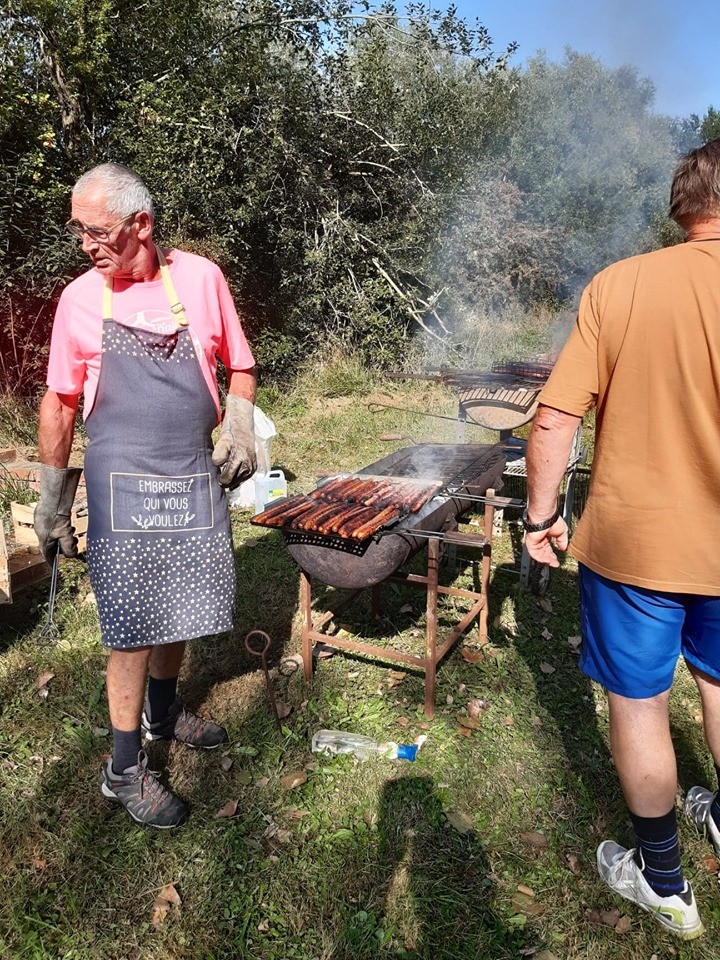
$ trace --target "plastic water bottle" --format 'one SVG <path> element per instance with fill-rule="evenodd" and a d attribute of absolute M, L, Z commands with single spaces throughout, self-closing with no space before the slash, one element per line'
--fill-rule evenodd
<path fill-rule="evenodd" d="M 352 754 L 361 759 L 366 759 L 374 754 L 390 759 L 405 759 L 414 762 L 418 751 L 427 737 L 419 737 L 417 742 L 413 744 L 398 744 L 391 741 L 381 742 L 367 736 L 343 731 L 327 730 L 320 730 L 314 734 L 312 741 L 312 752 L 321 753 L 327 756 L 339 754 Z"/>

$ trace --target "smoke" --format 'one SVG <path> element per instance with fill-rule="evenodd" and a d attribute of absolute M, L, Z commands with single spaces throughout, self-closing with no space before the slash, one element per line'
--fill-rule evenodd
<path fill-rule="evenodd" d="M 669 122 L 653 111 L 653 87 L 631 67 L 609 69 L 592 56 L 568 52 L 560 65 L 539 57 L 529 61 L 521 82 L 517 112 L 505 142 L 468 173 L 461 203 L 454 208 L 437 249 L 436 273 L 444 279 L 446 318 L 454 333 L 444 352 L 436 342 L 423 344 L 430 362 L 456 364 L 459 352 L 480 369 L 502 356 L 519 358 L 541 353 L 558 353 L 571 329 L 580 294 L 593 275 L 614 261 L 654 248 L 658 226 L 665 216 L 671 176 L 676 159 Z M 624 40 L 631 44 L 633 35 L 630 30 Z"/>

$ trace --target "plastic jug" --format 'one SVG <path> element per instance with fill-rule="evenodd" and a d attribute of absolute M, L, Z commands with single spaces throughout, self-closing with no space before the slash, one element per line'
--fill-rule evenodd
<path fill-rule="evenodd" d="M 268 504 L 274 500 L 287 495 L 287 483 L 283 471 L 279 469 L 274 469 L 264 474 L 258 473 L 254 474 L 255 498 L 255 510 L 256 514 L 262 512 Z"/>

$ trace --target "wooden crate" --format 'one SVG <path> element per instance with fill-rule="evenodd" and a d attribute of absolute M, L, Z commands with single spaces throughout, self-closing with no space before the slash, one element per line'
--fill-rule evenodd
<path fill-rule="evenodd" d="M 14 537 L 17 544 L 37 548 L 39 545 L 33 526 L 36 503 L 24 504 L 11 501 L 11 512 L 14 528 Z M 78 516 L 74 509 L 71 515 L 72 525 L 75 529 L 75 534 L 78 539 L 78 552 L 86 552 L 86 540 L 88 524 L 88 515 Z"/>

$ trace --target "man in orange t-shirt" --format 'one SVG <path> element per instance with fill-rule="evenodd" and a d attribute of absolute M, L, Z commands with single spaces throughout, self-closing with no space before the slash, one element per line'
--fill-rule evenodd
<path fill-rule="evenodd" d="M 575 431 L 585 412 L 597 408 L 596 443 L 589 500 L 569 550 L 579 563 L 583 643 L 581 669 L 608 691 L 612 753 L 636 833 L 635 848 L 628 850 L 608 839 L 597 850 L 598 871 L 613 890 L 649 911 L 680 937 L 690 940 L 704 932 L 691 888 L 682 875 L 675 814 L 676 762 L 669 729 L 668 700 L 678 656 L 683 655 L 700 691 L 707 741 L 720 775 L 720 139 L 684 156 L 676 170 L 671 191 L 670 215 L 685 231 L 685 243 L 615 263 L 594 277 L 583 294 L 576 325 L 542 394 L 528 446 L 528 505 L 525 517 L 527 550 L 537 562 L 559 565 L 551 544 L 568 549 L 568 529 L 556 510 L 557 494 Z M 688 791 L 684 812 L 706 832 L 720 856 L 720 798 L 701 786 Z"/>

